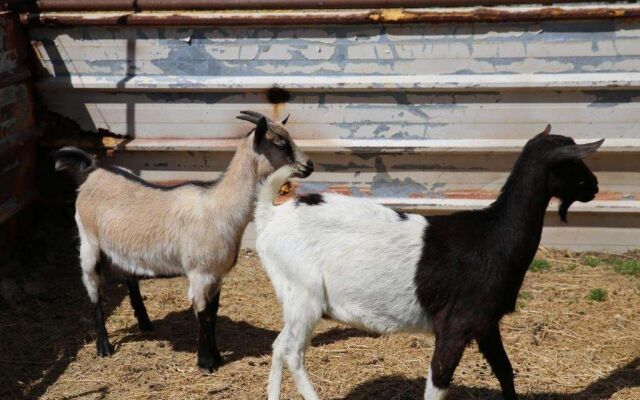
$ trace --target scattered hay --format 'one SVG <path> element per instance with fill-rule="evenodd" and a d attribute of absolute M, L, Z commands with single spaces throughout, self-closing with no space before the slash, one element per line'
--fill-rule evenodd
<path fill-rule="evenodd" d="M 187 284 L 182 278 L 141 282 L 141 289 L 156 331 L 145 334 L 137 332 L 135 318 L 122 285 L 110 284 L 107 292 L 108 330 L 116 351 L 112 358 L 100 359 L 95 354 L 91 313 L 75 262 L 67 258 L 45 296 L 28 302 L 29 314 L 17 317 L 9 310 L 0 308 L 0 396 L 54 399 L 264 399 L 270 360 L 271 345 L 281 326 L 280 310 L 270 285 L 254 253 L 242 252 L 236 269 L 229 276 L 223 289 L 220 312 L 219 343 L 227 363 L 213 375 L 202 374 L 195 366 L 197 325 L 186 298 Z M 607 262 L 590 262 L 582 255 L 541 250 L 538 255 L 540 271 L 527 274 L 516 313 L 505 318 L 502 327 L 506 347 L 516 371 L 516 386 L 523 399 L 599 399 L 640 400 L 640 279 L 631 274 L 616 273 L 614 264 Z M 311 377 L 322 399 L 422 399 L 428 361 L 433 351 L 433 337 L 407 334 L 377 337 L 324 320 L 317 329 L 306 361 Z M 449 399 L 500 399 L 498 383 L 474 345 L 469 348 L 456 372 Z M 286 373 L 283 399 L 298 398 L 291 377 Z M 603 301 L 590 301 L 587 297 L 595 288 L 607 293 Z M 605 255 L 589 255 L 603 261 Z"/>

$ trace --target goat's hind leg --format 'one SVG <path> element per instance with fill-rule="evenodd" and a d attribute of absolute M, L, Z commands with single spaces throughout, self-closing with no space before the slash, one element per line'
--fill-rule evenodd
<path fill-rule="evenodd" d="M 108 339 L 108 335 L 105 324 L 105 317 L 102 305 L 102 301 L 99 297 L 97 301 L 94 305 L 95 309 L 95 324 L 97 336 L 96 341 L 96 348 L 98 356 L 105 357 L 113 354 L 113 347 L 110 343 Z"/>
<path fill-rule="evenodd" d="M 269 379 L 269 400 L 278 398 L 280 389 L 282 365 L 282 358 L 286 363 L 288 368 L 294 378 L 298 390 L 305 400 L 317 400 L 318 397 L 309 378 L 304 365 L 306 352 L 314 329 L 322 316 L 321 307 L 315 307 L 316 301 L 305 299 L 305 294 L 291 294 L 291 299 L 295 299 L 294 303 L 285 302 L 284 306 L 285 322 L 284 328 L 274 343 L 272 366 Z"/>
<path fill-rule="evenodd" d="M 95 327 L 97 336 L 96 341 L 96 346 L 97 354 L 102 357 L 108 356 L 113 353 L 113 348 L 109 342 L 108 335 L 105 324 L 105 317 L 100 293 L 101 279 L 101 275 L 100 271 L 102 264 L 100 258 L 100 249 L 96 239 L 87 235 L 81 223 L 78 220 L 78 225 L 80 236 L 80 259 L 82 271 L 82 279 L 90 299 L 94 306 L 94 313 Z"/>
<path fill-rule="evenodd" d="M 439 332 L 445 332 L 441 334 L 436 333 L 436 337 L 435 350 L 432 359 L 427 383 L 424 396 L 424 400 L 441 400 L 445 399 L 449 387 L 455 370 L 459 363 L 465 349 L 472 338 L 468 335 L 461 334 L 452 329 L 448 330 L 443 329 Z"/>
<path fill-rule="evenodd" d="M 287 334 L 283 329 L 274 342 L 272 347 L 273 349 L 272 360 L 268 382 L 268 400 L 279 400 L 282 380 L 284 349 L 284 345 L 280 342 L 290 340 L 286 337 Z"/>
<path fill-rule="evenodd" d="M 153 327 L 151 323 L 139 289 L 139 283 L 137 279 L 133 278 L 127 279 L 127 284 L 131 305 L 134 310 L 134 314 L 137 319 L 139 329 L 143 331 L 152 331 Z"/>

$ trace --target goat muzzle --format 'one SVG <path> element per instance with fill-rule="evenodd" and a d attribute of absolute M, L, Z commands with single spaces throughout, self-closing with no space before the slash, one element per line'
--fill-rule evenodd
<path fill-rule="evenodd" d="M 299 168 L 298 169 L 298 173 L 295 175 L 300 178 L 305 178 L 311 175 L 314 170 L 314 165 L 312 161 L 308 160 L 306 164 L 304 164 L 298 163 Z"/>

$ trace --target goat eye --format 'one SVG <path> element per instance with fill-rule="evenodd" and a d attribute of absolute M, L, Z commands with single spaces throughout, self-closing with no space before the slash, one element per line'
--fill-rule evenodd
<path fill-rule="evenodd" d="M 584 179 L 583 181 L 578 182 L 579 185 L 584 185 L 585 183 Z"/>
<path fill-rule="evenodd" d="M 278 140 L 274 141 L 275 146 L 279 148 L 282 148 L 286 146 L 286 141 L 282 140 Z"/>

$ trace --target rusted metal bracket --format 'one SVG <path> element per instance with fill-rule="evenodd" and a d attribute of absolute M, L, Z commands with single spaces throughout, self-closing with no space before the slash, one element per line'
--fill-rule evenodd
<path fill-rule="evenodd" d="M 235 11 L 149 11 L 136 12 L 126 11 L 92 12 L 54 12 L 24 13 L 20 15 L 22 24 L 39 25 L 103 25 L 166 26 L 189 25 L 195 26 L 284 25 L 319 25 L 356 24 L 443 23 L 500 22 L 555 20 L 634 19 L 640 18 L 640 5 L 632 4 L 614 4 L 610 5 L 597 5 L 498 7 L 429 8 L 407 9 L 401 8 L 336 10 L 309 10 Z"/>

